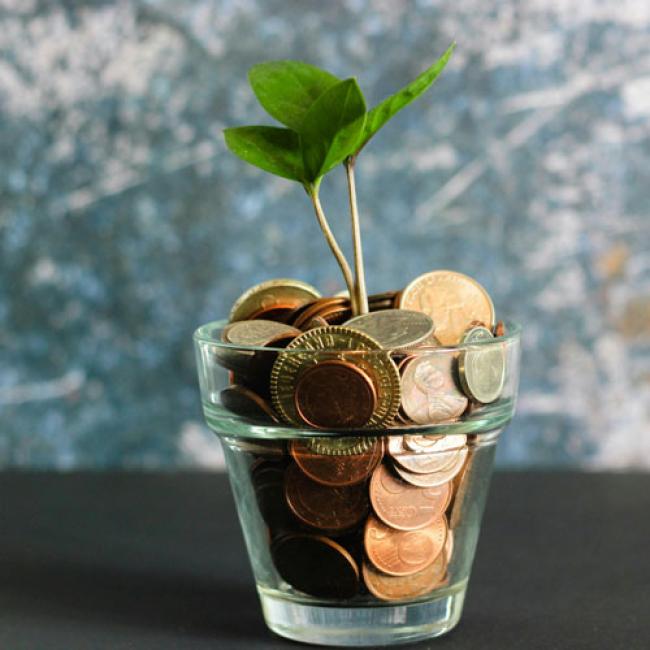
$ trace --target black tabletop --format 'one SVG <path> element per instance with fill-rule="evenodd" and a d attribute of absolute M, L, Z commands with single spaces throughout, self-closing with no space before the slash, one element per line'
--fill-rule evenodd
<path fill-rule="evenodd" d="M 0 646 L 1 650 L 153 649 L 275 649 L 303 647 L 270 634 L 264 626 L 226 477 L 218 474 L 169 473 L 165 474 L 104 474 L 0 473 Z M 405 647 L 459 649 L 650 649 L 650 475 L 609 475 L 554 473 L 500 473 L 494 478 L 463 617 L 458 627 L 444 638 Z"/>

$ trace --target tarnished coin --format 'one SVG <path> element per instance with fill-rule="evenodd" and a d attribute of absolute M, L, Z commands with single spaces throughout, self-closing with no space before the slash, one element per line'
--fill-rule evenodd
<path fill-rule="evenodd" d="M 254 286 L 249 289 L 237 299 L 231 310 L 229 320 L 232 322 L 250 319 L 252 315 L 260 317 L 262 312 L 269 311 L 278 308 L 286 309 L 290 308 L 294 309 L 308 302 L 320 298 L 320 294 L 315 288 L 304 282 L 292 279 L 273 279 Z"/>
<path fill-rule="evenodd" d="M 284 480 L 284 468 L 278 464 L 264 462 L 252 471 L 252 481 L 255 491 L 255 495 L 260 514 L 270 529 L 272 537 L 283 531 L 289 530 L 294 523 L 284 498 L 283 484 Z"/>
<path fill-rule="evenodd" d="M 334 359 L 345 361 L 354 365 L 364 372 L 371 379 L 376 391 L 376 408 L 365 426 L 370 427 L 384 427 L 394 420 L 399 407 L 400 391 L 400 378 L 396 367 L 387 352 L 381 351 L 379 344 L 367 335 L 347 327 L 333 326 L 326 328 L 318 328 L 307 331 L 292 341 L 283 352 L 279 354 L 271 372 L 270 387 L 274 407 L 285 421 L 300 426 L 303 422 L 296 406 L 294 395 L 300 375 L 313 366 L 321 362 Z"/>
<path fill-rule="evenodd" d="M 320 437 L 312 437 L 306 440 L 309 450 L 316 454 L 342 456 L 362 454 L 372 450 L 379 440 L 363 436 L 348 436 L 324 437 Z"/>
<path fill-rule="evenodd" d="M 302 333 L 300 330 L 291 326 L 273 321 L 261 320 L 234 321 L 222 330 L 222 341 L 233 345 L 251 347 L 273 347 L 275 343 L 280 343 L 279 347 L 285 347 L 288 342 Z"/>
<path fill-rule="evenodd" d="M 389 350 L 412 347 L 427 339 L 434 332 L 434 322 L 425 313 L 400 309 L 386 309 L 354 317 L 345 323 L 345 327 L 351 327 L 372 337 L 385 349 Z"/>
<path fill-rule="evenodd" d="M 383 463 L 375 469 L 370 482 L 370 499 L 375 513 L 384 523 L 392 528 L 400 530 L 415 530 L 431 524 L 434 520 L 444 513 L 451 498 L 451 484 L 447 483 L 433 488 L 418 488 L 395 477 Z"/>
<path fill-rule="evenodd" d="M 463 334 L 474 320 L 487 324 L 491 328 L 494 324 L 494 307 L 490 296 L 480 284 L 468 276 L 454 271 L 440 270 L 422 275 L 415 279 L 404 289 L 399 304 L 400 308 L 420 311 L 430 316 L 436 325 L 436 337 L 446 346 L 459 344 Z"/>
<path fill-rule="evenodd" d="M 430 565 L 443 550 L 447 531 L 447 523 L 444 515 L 439 517 L 426 527 L 413 531 L 401 531 L 393 529 L 387 526 L 372 514 L 368 518 L 364 533 L 364 544 L 367 556 L 370 561 L 381 572 L 395 576 L 408 576 L 423 570 Z"/>
<path fill-rule="evenodd" d="M 364 561 L 362 565 L 362 574 L 366 586 L 373 595 L 382 600 L 389 601 L 412 599 L 428 593 L 437 587 L 439 583 L 444 577 L 447 567 L 445 559 L 445 552 L 439 554 L 431 564 L 423 570 L 411 575 L 401 577 L 388 575 L 377 570 L 371 563 Z"/>
<path fill-rule="evenodd" d="M 438 471 L 426 474 L 420 473 L 410 472 L 400 465 L 396 463 L 394 468 L 398 475 L 407 482 L 411 484 L 422 488 L 439 486 L 452 480 L 462 469 L 468 452 L 467 447 L 464 447 L 455 452 L 457 455 L 452 465 Z"/>
<path fill-rule="evenodd" d="M 288 506 L 297 518 L 306 525 L 333 533 L 344 531 L 353 527 L 366 517 L 368 510 L 368 502 L 366 486 L 362 484 L 344 487 L 331 487 L 320 484 L 307 477 L 296 465 L 292 464 L 286 472 L 284 489 L 284 493 Z"/>
<path fill-rule="evenodd" d="M 294 399 L 295 408 L 302 421 L 315 428 L 361 428 L 372 418 L 377 402 L 376 390 L 371 378 L 357 366 L 347 361 L 331 359 L 313 365 L 300 374 L 295 388 Z"/>
<path fill-rule="evenodd" d="M 350 301 L 346 298 L 328 297 L 324 297 L 314 301 L 300 311 L 297 311 L 292 322 L 294 326 L 300 329 L 304 329 L 304 327 L 308 322 L 317 317 L 322 318 L 329 325 L 326 315 L 329 313 L 340 311 L 344 313 L 350 310 Z"/>
<path fill-rule="evenodd" d="M 395 462 L 410 472 L 421 474 L 428 474 L 447 470 L 455 466 L 460 450 L 465 447 L 466 436 L 462 434 L 441 436 L 433 442 L 430 446 L 422 445 L 418 447 L 410 440 L 411 445 L 416 447 L 415 451 L 405 447 L 404 437 L 399 436 L 390 436 L 388 444 L 388 452 Z"/>
<path fill-rule="evenodd" d="M 454 380 L 453 371 L 454 360 L 451 354 L 445 353 L 426 353 L 413 358 L 404 368 L 402 374 L 402 407 L 406 415 L 417 424 L 425 424 L 443 422 L 460 416 L 468 406 L 468 399 L 458 388 Z"/>
<path fill-rule="evenodd" d="M 293 440 L 290 444 L 290 453 L 302 471 L 313 480 L 324 485 L 336 487 L 354 485 L 366 480 L 380 461 L 383 455 L 383 446 L 381 440 L 374 441 L 371 449 L 361 454 L 347 455 L 324 455 L 313 453 L 307 440 Z"/>
<path fill-rule="evenodd" d="M 504 349 L 502 343 L 492 343 L 490 344 L 478 345 L 462 351 L 459 356 L 458 366 L 461 385 L 465 393 L 477 401 L 485 404 L 493 402 L 498 399 L 503 390 L 506 366 Z M 484 341 L 495 341 L 491 331 L 484 327 L 474 327 L 466 333 L 463 339 L 463 345 Z"/>
<path fill-rule="evenodd" d="M 227 387 L 220 392 L 220 399 L 223 406 L 230 411 L 237 414 L 251 419 L 271 421 L 276 423 L 280 421 L 269 403 L 253 391 L 241 385 L 232 385 Z"/>
<path fill-rule="evenodd" d="M 324 536 L 305 534 L 291 534 L 277 538 L 272 545 L 271 550 L 274 565 L 281 577 L 295 589 L 315 597 L 341 599 L 351 598 L 357 593 L 359 586 L 359 569 L 354 559 L 346 549 L 336 542 Z"/>

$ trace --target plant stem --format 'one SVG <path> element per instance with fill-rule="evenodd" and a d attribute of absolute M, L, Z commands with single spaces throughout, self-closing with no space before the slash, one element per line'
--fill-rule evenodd
<path fill-rule="evenodd" d="M 354 281 L 350 267 L 330 228 L 321 205 L 317 186 L 309 185 L 306 188 L 312 202 L 319 225 L 332 252 L 342 272 L 349 293 L 353 314 L 358 313 L 354 289 L 355 289 Z"/>
<path fill-rule="evenodd" d="M 348 187 L 354 256 L 355 278 L 354 291 L 355 289 L 355 300 L 358 309 L 358 313 L 363 314 L 368 313 L 368 302 L 364 269 L 359 217 L 358 212 L 354 171 L 355 161 L 355 156 L 351 156 L 345 161 L 345 165 Z"/>

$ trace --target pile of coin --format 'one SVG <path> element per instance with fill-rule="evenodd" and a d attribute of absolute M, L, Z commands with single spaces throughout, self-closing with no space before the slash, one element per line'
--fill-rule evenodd
<path fill-rule="evenodd" d="M 486 291 L 474 279 L 456 272 L 443 270 L 429 272 L 415 279 L 403 290 L 369 296 L 369 313 L 353 316 L 347 296 L 321 297 L 315 288 L 297 280 L 272 280 L 251 288 L 236 301 L 222 335 L 224 345 L 215 346 L 214 359 L 231 373 L 230 386 L 220 394 L 223 407 L 245 417 L 269 420 L 303 428 L 330 429 L 379 429 L 398 426 L 437 424 L 456 420 L 471 409 L 497 401 L 501 395 L 506 377 L 506 358 L 504 345 L 479 345 L 504 334 L 503 322 L 496 323 L 493 303 Z M 455 345 L 477 343 L 456 351 Z"/>
<path fill-rule="evenodd" d="M 275 456 L 267 454 L 254 463 L 251 470 L 259 511 L 268 525 L 271 557 L 279 576 L 297 591 L 319 598 L 344 600 L 359 596 L 389 601 L 417 598 L 449 584 L 449 569 L 454 553 L 453 529 L 462 524 L 462 492 L 470 467 L 473 448 L 465 435 L 430 436 L 422 435 L 399 435 L 386 438 L 360 437 L 315 437 L 290 441 L 287 453 L 276 448 Z"/>

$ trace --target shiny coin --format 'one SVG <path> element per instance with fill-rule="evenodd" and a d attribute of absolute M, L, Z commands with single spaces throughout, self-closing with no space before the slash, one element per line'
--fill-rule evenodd
<path fill-rule="evenodd" d="M 401 577 L 388 575 L 377 570 L 371 563 L 364 561 L 362 567 L 362 575 L 367 588 L 374 596 L 382 600 L 391 601 L 416 598 L 432 591 L 444 577 L 447 567 L 444 553 L 440 553 L 430 565 L 421 571 L 408 576 Z"/>
<path fill-rule="evenodd" d="M 280 421 L 269 403 L 253 391 L 241 385 L 231 385 L 221 391 L 220 395 L 221 403 L 226 409 L 244 417 L 256 420 L 263 420 L 276 422 Z"/>
<path fill-rule="evenodd" d="M 395 576 L 405 576 L 412 575 L 428 567 L 443 550 L 447 531 L 447 523 L 445 517 L 441 516 L 426 527 L 413 531 L 401 531 L 390 528 L 373 515 L 369 515 L 364 532 L 364 544 L 367 556 L 376 569 L 384 573 Z"/>
<path fill-rule="evenodd" d="M 468 276 L 453 271 L 439 270 L 422 275 L 411 282 L 404 290 L 400 300 L 400 308 L 423 312 L 431 317 L 436 326 L 436 336 L 443 345 L 457 345 L 461 340 L 463 334 L 473 321 L 479 321 L 492 327 L 494 323 L 494 308 L 490 296 L 480 284 Z"/>
<path fill-rule="evenodd" d="M 286 472 L 284 496 L 289 507 L 296 517 L 303 523 L 309 526 L 334 533 L 348 530 L 364 519 L 368 511 L 368 502 L 366 486 L 362 484 L 345 487 L 331 487 L 320 484 L 309 479 L 300 469 L 293 463 Z"/>
<path fill-rule="evenodd" d="M 408 449 L 416 453 L 428 453 L 432 451 L 444 451 L 457 449 L 463 446 L 467 443 L 467 436 L 463 434 L 431 435 L 404 435 L 402 438 L 403 447 Z M 394 442 L 393 449 L 397 449 Z"/>
<path fill-rule="evenodd" d="M 345 361 L 332 359 L 320 362 L 305 370 L 299 377 L 295 388 L 294 399 L 295 408 L 301 419 L 310 426 L 317 428 L 359 428 L 364 426 L 373 415 L 378 400 L 372 379 L 362 370 L 353 364 Z"/>
<path fill-rule="evenodd" d="M 294 338 L 300 335 L 301 331 L 286 324 L 263 320 L 248 320 L 235 322 L 226 326 L 222 333 L 222 340 L 227 343 L 238 346 L 253 347 L 272 347 L 278 342 L 280 347 L 284 347 Z"/>
<path fill-rule="evenodd" d="M 335 487 L 353 485 L 363 482 L 368 478 L 383 456 L 383 446 L 381 440 L 376 440 L 368 451 L 360 454 L 348 455 L 323 455 L 314 453 L 310 448 L 309 442 L 305 440 L 295 440 L 290 443 L 290 453 L 302 471 L 313 480 L 324 485 Z"/>
<path fill-rule="evenodd" d="M 466 394 L 481 403 L 491 403 L 498 399 L 502 392 L 505 379 L 505 352 L 501 343 L 491 343 L 493 344 L 478 345 L 462 351 L 459 356 L 458 368 L 461 385 Z M 491 331 L 484 327 L 474 327 L 466 333 L 463 339 L 464 345 L 482 341 L 495 341 Z"/>
<path fill-rule="evenodd" d="M 410 472 L 425 474 L 447 470 L 454 466 L 458 458 L 458 454 L 465 445 L 466 436 L 462 434 L 451 435 L 438 437 L 434 440 L 429 440 L 423 435 L 419 444 L 411 439 L 407 443 L 416 449 L 406 447 L 407 437 L 391 436 L 388 443 L 388 452 L 399 465 Z"/>
<path fill-rule="evenodd" d="M 376 392 L 376 405 L 366 427 L 378 427 L 385 426 L 394 420 L 399 407 L 400 385 L 399 373 L 389 354 L 381 351 L 379 344 L 370 337 L 347 327 L 333 326 L 326 328 L 319 328 L 307 331 L 290 343 L 285 350 L 279 354 L 271 372 L 270 387 L 274 407 L 285 421 L 299 426 L 304 422 L 298 410 L 294 396 L 299 379 L 302 373 L 321 362 L 334 359 L 348 362 L 364 372 L 371 380 Z M 348 409 L 350 404 L 346 401 L 332 406 L 333 410 Z M 337 391 L 333 391 L 333 397 L 342 394 Z"/>
<path fill-rule="evenodd" d="M 468 398 L 457 388 L 453 375 L 453 368 L 454 358 L 448 353 L 426 353 L 412 359 L 405 367 L 402 373 L 402 407 L 406 415 L 417 424 L 425 424 L 443 422 L 460 416 L 468 406 Z"/>
<path fill-rule="evenodd" d="M 340 456 L 363 454 L 373 449 L 377 442 L 376 439 L 363 436 L 339 436 L 335 437 L 313 437 L 306 440 L 310 451 L 317 454 Z"/>
<path fill-rule="evenodd" d="M 451 497 L 451 484 L 447 483 L 433 488 L 418 488 L 401 480 L 393 475 L 383 463 L 375 469 L 370 484 L 370 499 L 375 513 L 384 523 L 392 528 L 400 530 L 415 530 L 431 524 L 434 520 L 444 513 Z"/>
<path fill-rule="evenodd" d="M 289 308 L 294 309 L 304 304 L 320 297 L 320 293 L 313 287 L 301 281 L 292 279 L 275 279 L 261 283 L 247 290 L 233 305 L 229 318 L 231 322 L 250 319 L 251 315 L 261 316 L 265 312 L 278 308 L 285 309 Z"/>
<path fill-rule="evenodd" d="M 346 327 L 350 327 L 367 334 L 379 342 L 383 349 L 393 349 L 406 348 L 414 346 L 431 336 L 434 330 L 434 323 L 425 313 L 399 309 L 386 309 L 381 311 L 377 311 L 355 317 L 345 323 Z"/>
<path fill-rule="evenodd" d="M 295 589 L 315 597 L 341 599 L 351 598 L 357 593 L 359 585 L 359 569 L 351 555 L 343 546 L 324 536 L 304 534 L 291 534 L 279 538 L 272 544 L 271 551 L 274 564 L 281 577 Z"/>
<path fill-rule="evenodd" d="M 457 455 L 452 465 L 441 470 L 427 474 L 411 472 L 407 470 L 399 464 L 395 463 L 394 468 L 397 473 L 402 479 L 411 484 L 422 488 L 439 486 L 452 480 L 462 470 L 468 451 L 466 446 L 456 452 Z"/>

